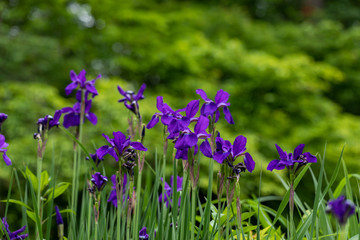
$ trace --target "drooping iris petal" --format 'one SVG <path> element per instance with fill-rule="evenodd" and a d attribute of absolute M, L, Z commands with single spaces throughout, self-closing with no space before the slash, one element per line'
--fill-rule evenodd
<path fill-rule="evenodd" d="M 246 152 L 244 157 L 244 161 L 246 168 L 249 172 L 252 172 L 253 171 L 255 167 L 255 163 L 252 157 L 249 153 Z"/>
<path fill-rule="evenodd" d="M 223 109 L 224 116 L 226 120 L 229 124 L 234 124 L 234 121 L 230 112 L 228 108 L 228 107 L 225 106 Z"/>
<path fill-rule="evenodd" d="M 86 116 L 89 121 L 94 125 L 98 124 L 97 123 L 97 117 L 94 113 L 90 112 L 86 115 Z"/>
<path fill-rule="evenodd" d="M 142 143 L 138 142 L 131 142 L 130 145 L 132 147 L 136 150 L 147 151 L 147 148 L 144 147 Z"/>
<path fill-rule="evenodd" d="M 208 141 L 206 139 L 200 146 L 200 150 L 206 157 L 210 158 L 214 157 L 212 155 L 212 153 L 211 147 Z"/>
<path fill-rule="evenodd" d="M 278 160 L 273 160 L 271 161 L 270 161 L 267 167 L 267 170 L 272 171 L 275 169 L 280 170 L 277 168 L 280 161 Z"/>
<path fill-rule="evenodd" d="M 308 152 L 307 152 L 303 154 L 306 158 L 307 162 L 312 163 L 316 163 L 317 161 L 317 160 L 316 156 L 313 155 Z"/>
<path fill-rule="evenodd" d="M 8 166 L 12 165 L 11 159 L 7 156 L 5 152 L 3 154 L 3 159 L 6 165 Z"/>
<path fill-rule="evenodd" d="M 213 159 L 219 163 L 222 164 L 225 159 L 230 155 L 230 152 L 215 152 L 213 156 Z"/>
<path fill-rule="evenodd" d="M 146 126 L 147 129 L 150 129 L 154 127 L 159 121 L 159 118 L 155 113 L 152 118 Z"/>
<path fill-rule="evenodd" d="M 177 141 L 176 142 L 174 147 L 177 149 L 190 148 L 197 144 L 198 139 L 197 138 L 196 134 L 192 133 L 186 133 L 182 135 L 181 135 Z"/>

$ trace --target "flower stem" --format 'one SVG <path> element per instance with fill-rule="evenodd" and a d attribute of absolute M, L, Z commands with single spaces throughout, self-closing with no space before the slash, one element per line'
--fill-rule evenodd
<path fill-rule="evenodd" d="M 90 195 L 88 205 L 88 216 L 87 231 L 87 239 L 90 239 L 91 227 L 91 210 L 93 206 L 92 205 L 92 197 L 90 193 Z"/>
<path fill-rule="evenodd" d="M 294 185 L 293 187 L 294 181 L 294 173 L 292 169 L 290 171 L 290 191 L 289 202 L 290 220 L 290 238 L 288 239 L 295 239 L 295 233 L 294 218 L 293 213 L 294 215 Z"/>
<path fill-rule="evenodd" d="M 193 186 L 192 190 L 191 201 L 191 233 L 191 240 L 194 240 L 195 238 L 195 229 L 196 221 L 195 223 L 196 207 L 196 198 L 197 190 L 196 186 Z"/>

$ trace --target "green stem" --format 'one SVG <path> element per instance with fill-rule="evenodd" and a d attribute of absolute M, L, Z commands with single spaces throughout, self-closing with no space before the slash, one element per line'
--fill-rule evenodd
<path fill-rule="evenodd" d="M 291 168 L 290 170 L 290 191 L 289 202 L 290 220 L 290 239 L 295 239 L 295 233 L 294 218 L 293 213 L 294 215 L 294 185 L 293 187 L 295 176 L 294 177 L 294 172 Z"/>
<path fill-rule="evenodd" d="M 37 213 L 40 219 L 40 226 L 38 226 L 39 231 L 42 231 L 42 223 L 41 225 L 42 219 L 41 202 L 41 180 L 42 162 L 43 161 L 42 157 L 38 156 L 37 161 L 37 178 L 38 182 L 37 191 L 37 203 L 38 213 Z M 37 238 L 39 239 L 40 235 L 38 234 L 37 233 Z"/>
<path fill-rule="evenodd" d="M 196 221 L 195 223 L 196 209 L 196 197 L 197 191 L 196 186 L 193 186 L 192 190 L 191 201 L 191 240 L 194 240 L 195 238 L 195 229 Z"/>
<path fill-rule="evenodd" d="M 92 213 L 91 215 L 92 203 L 92 197 L 90 194 L 88 205 L 88 216 L 87 231 L 87 239 L 90 239 L 91 229 L 91 217 Z"/>
<path fill-rule="evenodd" d="M 241 233 L 242 233 L 242 224 L 241 209 L 240 192 L 241 188 L 240 190 L 240 184 L 238 180 L 236 183 L 236 187 L 235 191 L 236 195 L 236 203 L 237 213 L 237 217 L 238 227 Z"/>
<path fill-rule="evenodd" d="M 97 237 L 98 233 L 97 235 L 98 227 L 98 223 L 96 220 L 95 225 L 95 234 L 94 239 L 97 240 Z"/>
<path fill-rule="evenodd" d="M 140 210 L 140 201 L 141 187 L 142 175 L 142 171 L 139 171 L 137 179 L 136 197 L 135 212 L 135 217 L 134 221 L 135 225 L 134 229 L 133 234 L 134 239 L 137 240 L 139 239 L 138 231 L 139 231 Z"/>

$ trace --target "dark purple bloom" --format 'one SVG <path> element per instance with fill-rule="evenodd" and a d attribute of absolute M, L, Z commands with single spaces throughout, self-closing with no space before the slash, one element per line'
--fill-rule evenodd
<path fill-rule="evenodd" d="M 101 191 L 106 184 L 108 180 L 109 179 L 105 176 L 101 175 L 101 173 L 100 172 L 96 172 L 96 173 L 92 175 L 91 181 L 96 187 L 98 191 Z"/>
<path fill-rule="evenodd" d="M 55 206 L 56 216 L 56 223 L 57 225 L 64 224 L 62 216 L 59 210 L 58 206 Z"/>
<path fill-rule="evenodd" d="M 4 136 L 0 134 L 0 152 L 3 153 L 3 159 L 8 166 L 12 164 L 10 158 L 6 155 L 7 149 L 5 148 L 9 146 L 8 145 L 5 141 L 5 136 Z"/>
<path fill-rule="evenodd" d="M 144 82 L 140 88 L 137 94 L 136 94 L 132 91 L 124 91 L 119 85 L 118 88 L 119 93 L 125 97 L 117 101 L 120 102 L 124 102 L 125 107 L 129 109 L 129 110 L 133 112 L 137 115 L 139 114 L 139 108 L 138 101 L 144 99 L 144 95 L 143 95 L 145 88 L 146 90 L 146 85 Z"/>
<path fill-rule="evenodd" d="M 99 158 L 97 154 L 96 153 L 94 154 L 90 153 L 90 156 L 92 160 L 93 160 L 97 167 L 102 160 L 103 162 L 103 158 Z M 86 160 L 89 160 L 89 157 L 86 157 Z"/>
<path fill-rule="evenodd" d="M 162 96 L 158 96 L 157 99 L 157 109 L 161 112 L 159 113 L 155 113 L 152 118 L 147 125 L 146 128 L 150 129 L 154 127 L 159 121 L 159 118 L 161 118 L 161 121 L 164 125 L 169 126 L 171 122 L 174 118 L 177 119 L 181 119 L 184 117 L 178 112 L 182 112 L 185 110 L 183 109 L 182 109 L 175 111 L 167 104 L 165 103 L 163 103 L 163 98 Z"/>
<path fill-rule="evenodd" d="M 355 213 L 355 205 L 349 200 L 345 199 L 344 195 L 340 196 L 337 199 L 328 201 L 328 205 L 326 211 L 335 215 L 341 225 L 345 225 L 347 221 L 348 218 Z"/>
<path fill-rule="evenodd" d="M 25 231 L 26 227 L 27 226 L 24 226 L 18 230 L 12 232 L 9 230 L 9 226 L 6 220 L 6 218 L 3 218 L 2 221 L 5 227 L 6 228 L 2 230 L 5 231 L 6 231 L 9 236 L 10 240 L 15 240 L 26 239 L 28 236 L 28 234 L 25 234 L 19 235 L 21 232 Z M 6 239 L 6 235 L 5 234 L 4 239 Z"/>
<path fill-rule="evenodd" d="M 149 239 L 149 236 L 146 232 L 146 227 L 143 227 L 139 232 L 139 239 L 145 239 L 145 240 Z"/>
<path fill-rule="evenodd" d="M 70 107 L 66 107 L 62 109 L 61 108 L 61 112 L 65 114 L 64 119 L 63 125 L 66 129 L 72 126 L 79 126 L 80 124 L 81 103 L 81 102 L 82 101 L 77 101 L 72 108 Z M 85 98 L 85 109 L 84 113 L 86 118 L 94 125 L 98 124 L 97 123 L 97 118 L 95 114 L 91 112 L 90 111 L 92 104 L 92 100 L 87 100 L 87 98 Z"/>
<path fill-rule="evenodd" d="M 120 160 L 118 156 L 124 157 L 129 155 L 127 154 L 133 150 L 147 151 L 147 147 L 146 149 L 140 142 L 132 142 L 130 141 L 130 137 L 126 138 L 126 135 L 119 131 L 117 132 L 113 132 L 114 139 L 110 139 L 107 135 L 103 134 L 103 135 L 108 142 L 112 146 L 105 145 L 99 148 L 96 152 L 96 153 L 101 160 L 105 155 L 109 154 L 114 157 L 116 161 Z"/>
<path fill-rule="evenodd" d="M 275 145 L 276 147 L 280 157 L 279 159 L 272 160 L 269 164 L 267 168 L 267 170 L 271 171 L 275 169 L 277 170 L 281 170 L 285 168 L 286 167 L 293 166 L 296 162 L 300 164 L 298 165 L 303 165 L 307 163 L 315 163 L 317 162 L 317 158 L 313 155 L 308 152 L 304 153 L 303 154 L 303 149 L 305 145 L 306 144 L 301 144 L 296 147 L 294 151 L 294 153 L 289 153 L 289 154 L 281 149 L 276 143 Z"/>
<path fill-rule="evenodd" d="M 233 144 L 228 141 L 221 138 L 219 133 L 215 140 L 216 148 L 214 153 L 212 153 L 211 146 L 207 140 L 200 145 L 200 149 L 203 154 L 207 157 L 212 158 L 216 161 L 221 164 L 226 160 L 229 165 L 234 168 L 233 164 L 236 159 L 240 156 L 244 156 L 244 160 L 245 168 L 250 172 L 254 171 L 255 163 L 250 154 L 246 152 L 246 147 L 247 139 L 243 135 L 237 136 Z"/>
<path fill-rule="evenodd" d="M 1 130 L 1 126 L 6 119 L 7 119 L 8 115 L 4 113 L 0 113 L 0 132 Z"/>
<path fill-rule="evenodd" d="M 164 189 L 165 193 L 160 194 L 159 198 L 159 202 L 161 202 L 164 200 L 167 208 L 172 201 L 172 195 L 174 186 L 173 185 L 173 176 L 171 176 L 170 182 L 170 186 L 167 182 L 164 182 Z M 176 191 L 178 192 L 182 191 L 182 186 L 183 178 L 178 176 L 177 177 L 177 182 Z M 179 197 L 178 205 L 180 206 L 180 200 L 181 198 Z M 162 177 L 161 180 L 163 181 Z"/>
<path fill-rule="evenodd" d="M 115 174 L 111 176 L 111 180 L 113 184 L 112 187 L 112 191 L 111 191 L 108 199 L 107 202 L 111 202 L 115 207 L 118 207 L 117 198 L 116 188 L 119 183 L 117 182 L 117 178 Z M 123 180 L 121 185 L 122 185 L 122 189 L 123 201 L 124 202 L 126 198 L 125 196 L 126 192 L 127 179 L 127 175 L 125 173 L 123 179 Z M 121 186 L 119 186 L 120 190 L 121 188 L 120 188 Z"/>
<path fill-rule="evenodd" d="M 202 107 L 201 110 L 201 115 L 203 115 L 207 117 L 209 116 L 213 117 L 213 116 L 215 112 L 215 122 L 217 122 L 219 118 L 220 114 L 219 109 L 223 107 L 223 111 L 225 118 L 229 124 L 234 124 L 234 121 L 228 107 L 231 104 L 228 101 L 230 94 L 221 89 L 218 91 L 215 97 L 215 102 L 211 100 L 207 97 L 207 95 L 204 90 L 200 89 L 196 89 L 196 93 L 200 95 L 201 97 L 205 102 Z"/>
<path fill-rule="evenodd" d="M 37 123 L 39 127 L 39 133 L 45 129 L 50 130 L 52 127 L 57 126 L 60 124 L 59 122 L 62 112 L 61 110 L 57 110 L 54 115 L 54 117 L 50 116 L 52 115 L 47 115 L 43 118 L 38 119 L 38 121 Z"/>
<path fill-rule="evenodd" d="M 85 89 L 87 93 L 88 92 L 93 94 L 93 96 L 99 95 L 94 85 L 96 80 L 102 76 L 100 75 L 98 75 L 96 79 L 89 81 L 86 80 L 86 72 L 87 71 L 83 70 L 77 75 L 72 69 L 70 72 L 70 78 L 72 82 L 65 88 L 65 92 L 67 96 L 68 95 L 75 89 L 79 86 L 80 86 L 80 89 Z"/>

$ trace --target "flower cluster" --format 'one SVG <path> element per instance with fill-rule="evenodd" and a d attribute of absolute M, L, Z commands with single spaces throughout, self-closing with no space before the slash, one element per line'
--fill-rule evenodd
<path fill-rule="evenodd" d="M 167 208 L 172 202 L 172 194 L 175 189 L 174 182 L 174 178 L 175 177 L 171 176 L 170 181 L 170 185 L 166 182 L 164 182 L 164 189 L 165 193 L 163 194 L 162 192 L 159 196 L 159 202 L 160 202 L 164 201 Z M 176 191 L 178 192 L 182 191 L 182 186 L 183 178 L 178 176 L 177 177 Z M 180 206 L 181 198 L 179 197 L 178 201 L 178 205 Z M 163 181 L 162 177 L 161 180 Z"/>
<path fill-rule="evenodd" d="M 117 194 L 116 189 L 118 188 L 120 189 L 123 200 L 124 203 L 126 199 L 127 199 L 125 195 L 126 195 L 126 189 L 128 181 L 127 174 L 125 173 L 124 175 L 121 183 L 117 180 L 117 176 L 115 174 L 111 176 L 111 180 L 113 184 L 112 186 L 112 190 L 107 201 L 112 203 L 115 207 L 118 207 Z"/>
<path fill-rule="evenodd" d="M 285 168 L 285 167 L 290 168 L 296 163 L 298 163 L 298 168 L 308 163 L 315 163 L 317 162 L 317 158 L 313 155 L 308 152 L 303 153 L 303 149 L 305 145 L 306 144 L 301 144 L 296 147 L 293 153 L 288 153 L 284 151 L 276 144 L 275 145 L 276 147 L 280 157 L 279 159 L 272 160 L 269 164 L 267 168 L 267 170 L 271 171 L 275 169 L 277 170 L 281 170 Z"/>
<path fill-rule="evenodd" d="M 94 185 L 94 189 L 95 188 L 99 191 L 101 191 L 104 187 L 106 184 L 108 180 L 109 179 L 105 176 L 101 175 L 101 173 L 99 172 L 97 172 L 92 175 L 91 181 Z"/>
<path fill-rule="evenodd" d="M 140 116 L 139 107 L 138 101 L 144 99 L 144 95 L 143 95 L 145 88 L 146 90 L 146 85 L 144 82 L 140 88 L 137 94 L 136 94 L 132 91 L 125 91 L 119 86 L 117 87 L 119 92 L 124 98 L 123 98 L 117 101 L 120 102 L 124 102 L 125 107 L 134 113 L 135 115 Z"/>
<path fill-rule="evenodd" d="M 97 117 L 94 113 L 90 112 L 92 104 L 92 99 L 89 99 L 89 95 L 91 94 L 93 99 L 98 93 L 95 87 L 95 81 L 102 76 L 100 75 L 95 79 L 88 81 L 86 79 L 86 71 L 82 70 L 78 75 L 73 71 L 70 72 L 70 78 L 72 82 L 66 87 L 65 92 L 67 96 L 74 90 L 78 87 L 80 88 L 76 93 L 76 98 L 77 102 L 71 107 L 66 107 L 61 109 L 62 114 L 66 114 L 64 116 L 63 126 L 66 128 L 73 126 L 80 126 L 80 117 L 83 106 L 84 115 L 93 125 L 97 125 Z"/>
<path fill-rule="evenodd" d="M 10 158 L 6 155 L 8 145 L 5 141 L 5 135 L 4 137 L 1 133 L 0 135 L 0 151 L 3 155 L 3 159 L 6 164 L 8 166 L 12 164 Z M 3 122 L 7 119 L 8 115 L 3 113 L 0 113 L 0 132 L 1 130 L 1 126 Z"/>
<path fill-rule="evenodd" d="M 13 232 L 12 233 L 9 229 L 9 226 L 6 220 L 6 218 L 4 218 L 3 217 L 2 222 L 5 227 L 6 228 L 2 230 L 6 232 L 7 232 L 8 236 L 9 236 L 10 240 L 26 239 L 28 236 L 28 234 L 24 234 L 20 235 L 24 230 L 25 232 L 26 226 L 24 226 L 21 228 Z M 3 237 L 5 239 L 7 239 L 5 233 Z"/>

